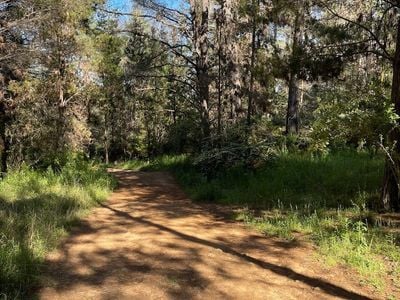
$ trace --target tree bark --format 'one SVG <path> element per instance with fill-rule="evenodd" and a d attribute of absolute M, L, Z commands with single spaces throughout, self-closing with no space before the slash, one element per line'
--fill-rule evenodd
<path fill-rule="evenodd" d="M 110 146 L 109 138 L 109 134 L 107 125 L 105 127 L 104 136 L 104 153 L 105 163 L 108 165 L 110 161 L 109 156 L 109 144 Z M 106 120 L 106 125 L 107 123 L 107 121 Z"/>
<path fill-rule="evenodd" d="M 222 13 L 224 17 L 221 26 L 223 33 L 221 41 L 222 53 L 223 60 L 226 64 L 225 69 L 226 89 L 227 97 L 230 101 L 230 119 L 234 122 L 239 118 L 243 116 L 244 111 L 242 103 L 241 91 L 242 83 L 241 56 L 240 47 L 237 36 L 239 30 L 238 25 L 238 11 L 239 9 L 237 0 L 223 0 L 221 4 Z"/>
<path fill-rule="evenodd" d="M 381 196 L 381 205 L 383 209 L 388 210 L 400 211 L 400 192 L 399 188 L 400 160 L 400 120 L 397 125 L 391 132 L 389 136 L 389 141 L 391 145 L 394 145 L 394 150 L 390 158 L 387 158 L 385 169 L 384 178 Z M 391 99 L 395 106 L 395 111 L 398 116 L 400 116 L 400 16 L 398 19 L 397 28 L 396 49 L 393 61 L 393 77 L 392 84 Z"/>
<path fill-rule="evenodd" d="M 250 81 L 249 90 L 248 101 L 247 122 L 247 126 L 250 127 L 252 123 L 253 106 L 254 90 L 254 71 L 256 55 L 256 32 L 257 26 L 256 21 L 257 23 L 256 16 L 257 11 L 256 6 L 256 0 L 252 0 L 252 26 L 251 47 L 250 69 Z"/>
<path fill-rule="evenodd" d="M 216 22 L 217 29 L 218 57 L 218 76 L 217 87 L 218 95 L 217 118 L 217 128 L 219 144 L 219 146 L 221 141 L 222 135 L 222 96 L 223 92 L 222 87 L 222 73 L 223 69 L 222 64 L 222 53 L 223 49 L 222 42 L 222 27 L 224 23 L 224 19 L 225 19 L 223 10 L 221 9 L 217 11 Z"/>
<path fill-rule="evenodd" d="M 0 178 L 4 177 L 7 172 L 7 165 L 9 142 L 8 144 L 6 133 L 6 107 L 4 101 L 4 96 L 2 92 L 3 91 L 0 91 L 1 95 L 0 96 L 0 160 L 1 158 L 0 167 Z"/>
<path fill-rule="evenodd" d="M 300 5 L 302 1 L 298 1 L 298 10 L 295 18 L 293 30 L 292 45 L 292 61 L 290 67 L 288 83 L 288 103 L 286 121 L 286 135 L 297 135 L 299 131 L 299 111 L 298 88 L 298 71 L 300 62 L 297 56 L 298 54 L 298 49 L 301 43 L 302 37 L 302 30 L 303 32 L 302 24 L 304 21 L 304 12 Z"/>
<path fill-rule="evenodd" d="M 193 43 L 195 47 L 196 61 L 197 85 L 198 99 L 200 106 L 201 120 L 203 135 L 205 139 L 209 138 L 211 133 L 209 115 L 209 100 L 210 94 L 209 89 L 210 81 L 209 76 L 208 41 L 209 5 L 209 0 L 192 0 L 190 1 L 193 26 Z"/>
<path fill-rule="evenodd" d="M 288 104 L 286 122 L 286 134 L 291 135 L 297 134 L 299 130 L 299 114 L 298 109 L 299 105 L 298 96 L 298 84 L 297 75 L 295 74 L 290 74 L 289 77 L 289 87 Z"/>
<path fill-rule="evenodd" d="M 59 48 L 58 53 L 58 66 L 57 70 L 58 74 L 57 82 L 58 102 L 58 117 L 56 127 L 56 132 L 57 136 L 55 138 L 55 153 L 59 152 L 60 150 L 64 150 L 65 136 L 65 129 L 66 125 L 65 120 L 66 107 L 65 94 L 65 86 L 66 70 L 67 66 L 66 65 L 66 61 L 63 54 Z M 57 42 L 59 47 L 61 48 L 61 38 L 57 35 Z"/>

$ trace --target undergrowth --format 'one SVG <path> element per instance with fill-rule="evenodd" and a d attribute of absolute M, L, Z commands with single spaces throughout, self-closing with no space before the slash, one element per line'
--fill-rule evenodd
<path fill-rule="evenodd" d="M 191 158 L 186 156 L 163 156 L 151 162 L 126 162 L 125 167 L 133 166 L 137 169 L 146 170 L 170 170 L 188 194 L 196 201 L 209 201 L 242 207 L 236 218 L 242 220 L 266 234 L 278 236 L 287 239 L 293 239 L 300 236 L 308 238 L 316 244 L 326 263 L 330 265 L 345 264 L 355 268 L 362 276 L 363 280 L 379 289 L 384 289 L 386 279 L 390 276 L 398 285 L 400 272 L 400 251 L 396 230 L 388 233 L 386 224 L 380 223 L 370 208 L 375 206 L 378 199 L 384 163 L 383 157 L 369 153 L 341 152 L 322 156 L 314 156 L 310 154 L 283 154 L 256 169 L 251 169 L 239 166 L 222 171 L 209 178 L 193 165 Z"/>
<path fill-rule="evenodd" d="M 69 227 L 90 209 L 106 199 L 114 184 L 114 180 L 106 173 L 104 168 L 75 157 L 69 159 L 63 167 L 56 171 L 49 169 L 45 171 L 37 171 L 24 167 L 19 170 L 12 171 L 0 184 L 0 298 L 12 299 L 17 298 L 23 298 L 30 288 L 36 285 L 42 262 L 46 254 L 57 245 L 59 241 L 66 233 Z"/>

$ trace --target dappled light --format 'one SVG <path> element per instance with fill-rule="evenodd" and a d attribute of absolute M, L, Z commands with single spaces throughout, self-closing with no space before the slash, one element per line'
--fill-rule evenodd
<path fill-rule="evenodd" d="M 210 204 L 193 204 L 183 193 L 169 174 L 161 172 L 150 173 L 123 171 L 112 171 L 120 181 L 120 185 L 108 202 L 104 204 L 72 231 L 71 236 L 63 242 L 59 250 L 50 255 L 46 265 L 45 279 L 46 287 L 38 293 L 41 299 L 59 299 L 78 298 L 82 294 L 99 299 L 140 297 L 147 298 L 209 298 L 296 299 L 301 298 L 316 299 L 335 297 L 358 299 L 369 299 L 366 294 L 357 292 L 358 286 L 352 278 L 344 278 L 338 282 L 335 273 L 325 273 L 312 256 L 310 246 L 306 243 L 296 243 L 274 239 L 266 239 L 262 236 L 233 221 L 223 211 L 227 209 Z"/>
<path fill-rule="evenodd" d="M 241 299 L 400 299 L 400 0 L 35 0 L 0 0 L 0 300 L 17 299 Z"/>

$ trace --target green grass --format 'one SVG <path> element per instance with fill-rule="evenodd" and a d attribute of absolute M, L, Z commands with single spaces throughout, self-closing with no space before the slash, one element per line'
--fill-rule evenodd
<path fill-rule="evenodd" d="M 362 206 L 379 194 L 379 185 L 382 167 L 382 160 L 365 155 L 361 155 L 353 154 L 337 154 L 324 157 L 313 157 L 309 155 L 284 155 L 256 172 L 248 171 L 239 168 L 231 170 L 218 176 L 207 184 L 207 188 L 199 188 L 196 196 L 198 200 L 206 199 L 208 194 L 214 190 L 219 191 L 218 197 L 221 202 L 229 204 L 242 204 L 263 208 L 279 208 L 283 209 L 294 208 L 316 208 L 320 207 L 327 208 L 350 207 L 354 204 Z"/>
<path fill-rule="evenodd" d="M 400 248 L 398 244 L 398 236 L 394 233 L 386 233 L 387 228 L 377 221 L 376 214 L 367 209 L 378 201 L 383 172 L 384 158 L 378 155 L 374 156 L 367 153 L 341 152 L 322 156 L 313 156 L 309 154 L 284 154 L 256 170 L 249 170 L 242 167 L 233 168 L 216 174 L 212 179 L 208 179 L 191 164 L 191 159 L 185 156 L 166 156 L 149 163 L 134 162 L 136 169 L 153 170 L 170 170 L 190 196 L 196 201 L 211 201 L 223 204 L 238 206 L 243 208 L 236 217 L 266 234 L 278 236 L 285 239 L 304 238 L 312 240 L 317 246 L 325 262 L 330 265 L 344 264 L 352 267 L 360 273 L 363 280 L 379 289 L 383 289 L 388 275 L 399 278 L 400 270 Z"/>
<path fill-rule="evenodd" d="M 36 171 L 26 168 L 16 171 L 12 171 L 0 184 L 0 298 L 24 298 L 25 293 L 37 284 L 38 277 L 43 259 L 48 252 L 56 247 L 61 238 L 66 234 L 69 227 L 92 208 L 106 199 L 114 184 L 113 178 L 109 177 L 103 168 L 80 160 L 71 159 L 59 172 L 47 171 Z"/>
<path fill-rule="evenodd" d="M 217 174 L 210 180 L 203 175 L 191 164 L 191 159 L 184 155 L 178 156 L 163 156 L 151 162 L 145 162 L 135 161 L 119 164 L 119 167 L 147 170 L 170 170 L 194 199 L 200 201 L 215 201 L 226 204 L 247 206 L 266 209 L 290 209 L 295 208 L 302 209 L 331 208 L 364 207 L 378 198 L 383 170 L 383 158 L 379 156 L 372 156 L 366 153 L 343 152 L 324 156 L 312 156 L 308 154 L 284 154 L 255 171 L 239 167 L 233 168 Z"/>
<path fill-rule="evenodd" d="M 129 170 L 134 170 L 138 171 L 140 170 L 149 171 L 155 171 L 166 170 L 178 172 L 184 171 L 187 169 L 194 169 L 191 165 L 187 155 L 165 155 L 156 158 L 150 161 L 138 160 L 134 160 L 116 163 L 114 164 L 110 164 L 109 167 L 114 167 Z"/>
<path fill-rule="evenodd" d="M 114 167 L 128 170 L 132 170 L 137 171 L 145 168 L 145 167 L 150 165 L 150 162 L 148 161 L 135 160 L 131 160 L 131 161 L 122 162 L 113 164 L 109 164 L 108 167 L 112 168 Z"/>
<path fill-rule="evenodd" d="M 398 234 L 386 233 L 383 227 L 378 224 L 378 219 L 374 220 L 374 213 L 355 209 L 349 209 L 332 211 L 328 210 L 320 210 L 310 213 L 303 211 L 283 211 L 279 210 L 256 212 L 245 209 L 237 213 L 236 218 L 266 234 L 273 235 L 290 240 L 300 235 L 304 238 L 304 235 L 317 245 L 324 262 L 332 267 L 338 264 L 344 264 L 352 267 L 359 272 L 364 281 L 380 290 L 384 289 L 389 273 L 398 280 L 394 283 L 399 285 L 400 265 L 400 258 L 398 242 Z"/>

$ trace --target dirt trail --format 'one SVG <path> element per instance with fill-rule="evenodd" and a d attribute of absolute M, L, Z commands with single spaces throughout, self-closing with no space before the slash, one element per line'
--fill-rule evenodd
<path fill-rule="evenodd" d="M 333 270 L 325 269 L 317 262 L 310 245 L 265 237 L 225 217 L 222 209 L 215 206 L 195 204 L 188 199 L 169 174 L 159 172 L 149 173 L 122 171 L 112 171 L 120 182 L 120 186 L 105 205 L 97 209 L 79 225 L 57 251 L 49 256 L 44 279 L 45 285 L 39 292 L 39 299 L 111 299 L 301 299 L 369 299 L 378 297 L 360 286 L 357 280 L 340 267 Z"/>

